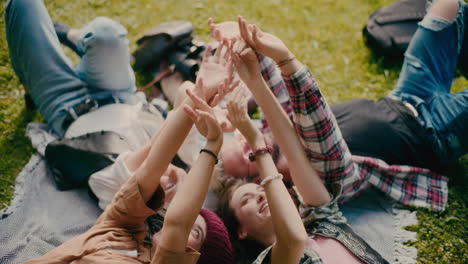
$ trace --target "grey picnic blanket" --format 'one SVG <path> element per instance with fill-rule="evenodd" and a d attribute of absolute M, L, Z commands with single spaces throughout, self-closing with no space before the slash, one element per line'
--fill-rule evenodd
<path fill-rule="evenodd" d="M 102 211 L 98 208 L 96 200 L 91 199 L 86 189 L 78 189 L 67 191 L 60 191 L 56 189 L 51 172 L 41 154 L 44 150 L 47 143 L 55 138 L 46 131 L 46 125 L 30 123 L 26 133 L 39 153 L 33 155 L 16 179 L 15 192 L 14 197 L 9 207 L 0 212 L 0 264 L 20 263 L 29 259 L 40 256 L 69 239 L 84 232 L 91 227 Z M 356 199 L 342 206 L 342 210 L 354 231 L 361 236 L 391 263 L 416 263 L 416 249 L 404 246 L 403 242 L 408 240 L 415 239 L 415 233 L 403 230 L 402 226 L 416 224 L 415 212 L 396 209 L 391 201 L 376 191 L 371 189 Z M 211 193 L 205 206 L 209 208 Z"/>

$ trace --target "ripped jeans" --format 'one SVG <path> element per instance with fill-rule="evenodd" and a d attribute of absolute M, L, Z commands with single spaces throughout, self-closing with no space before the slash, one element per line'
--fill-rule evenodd
<path fill-rule="evenodd" d="M 427 129 L 432 138 L 435 150 L 443 164 L 449 165 L 456 161 L 458 157 L 468 152 L 468 89 L 455 93 L 450 93 L 452 81 L 454 77 L 460 51 L 463 45 L 468 46 L 468 40 L 463 43 L 463 36 L 466 24 L 468 8 L 461 0 L 457 18 L 452 23 L 439 17 L 428 15 L 420 22 L 417 30 L 405 54 L 405 60 L 395 89 L 391 91 L 389 96 L 411 104 L 417 109 L 419 122 Z"/>
<path fill-rule="evenodd" d="M 135 77 L 130 65 L 128 46 L 127 32 L 125 28 L 117 22 L 107 18 L 99 17 L 83 27 L 80 31 L 77 45 L 84 53 L 76 69 L 71 65 L 71 61 L 65 54 L 56 35 L 52 21 L 42 0 L 9 0 L 5 6 L 6 33 L 12 66 L 22 84 L 26 86 L 37 108 L 54 132 L 61 136 L 65 133 L 62 124 L 71 109 L 90 99 L 98 100 L 113 99 L 114 102 L 130 104 L 134 104 L 137 100 L 134 94 L 135 88 Z"/>

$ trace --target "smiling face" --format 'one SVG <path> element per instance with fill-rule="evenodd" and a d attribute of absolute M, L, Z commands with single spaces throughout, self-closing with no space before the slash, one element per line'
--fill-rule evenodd
<path fill-rule="evenodd" d="M 269 207 L 264 189 L 259 185 L 253 183 L 249 183 L 240 186 L 233 192 L 229 204 L 233 210 L 236 217 L 239 222 L 239 226 L 238 235 L 240 239 L 251 238 L 261 243 L 270 245 L 274 236 L 274 232 Z"/>
<path fill-rule="evenodd" d="M 259 175 L 259 171 L 256 162 L 251 162 L 248 157 L 251 150 L 248 143 L 238 130 L 236 130 L 232 139 L 224 144 L 222 147 L 220 156 L 223 162 L 223 171 L 228 175 L 238 178 L 246 178 L 250 181 L 255 181 Z M 282 173 L 285 179 L 290 179 L 290 174 L 288 164 L 284 156 L 279 151 L 279 149 L 274 140 L 272 133 L 268 131 L 264 131 L 264 136 L 265 144 L 273 149 L 272 157 L 279 172 Z"/>
<path fill-rule="evenodd" d="M 206 222 L 202 216 L 200 215 L 199 214 L 193 226 L 188 238 L 187 245 L 187 246 L 192 248 L 196 250 L 196 251 L 200 251 L 206 237 L 207 231 L 207 226 Z M 153 244 L 153 248 L 156 248 L 156 245 L 158 245 L 159 237 L 160 239 L 161 232 L 158 232 L 153 235 L 152 240 Z"/>
<path fill-rule="evenodd" d="M 232 176 L 240 178 L 252 177 L 258 175 L 258 170 L 256 164 L 248 159 L 248 155 L 251 151 L 250 147 L 244 137 L 237 131 L 236 131 L 233 139 L 224 144 L 221 150 L 221 157 L 223 161 L 223 168 L 225 173 Z"/>
<path fill-rule="evenodd" d="M 182 169 L 170 164 L 167 169 L 161 177 L 160 184 L 165 193 L 165 202 L 170 203 L 175 195 L 177 191 L 179 184 L 184 180 L 187 175 L 187 173 Z M 205 239 L 207 231 L 207 225 L 205 219 L 200 215 L 198 215 L 196 220 L 188 237 L 187 246 L 199 251 Z M 161 232 L 153 234 L 153 245 L 157 245 Z"/>

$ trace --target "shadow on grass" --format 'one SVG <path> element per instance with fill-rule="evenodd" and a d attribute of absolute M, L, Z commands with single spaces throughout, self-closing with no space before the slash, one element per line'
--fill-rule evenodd
<path fill-rule="evenodd" d="M 457 188 L 463 186 L 464 188 L 468 188 L 468 154 L 459 159 L 458 163 L 453 166 L 449 169 L 448 170 L 446 174 L 447 176 L 450 180 L 449 182 L 450 186 L 457 187 Z"/>
<path fill-rule="evenodd" d="M 25 135 L 26 126 L 29 122 L 33 121 L 37 114 L 36 112 L 33 112 L 23 109 L 16 119 L 11 121 L 11 129 L 6 131 L 4 136 L 1 137 L 0 144 L 0 156 L 3 160 L 0 164 L 0 209 L 4 208 L 10 201 L 13 195 L 15 179 L 16 177 L 27 162 L 33 152 L 33 149 L 28 138 Z"/>
<path fill-rule="evenodd" d="M 403 56 L 397 57 L 392 57 L 384 56 L 372 50 L 370 50 L 369 61 L 372 64 L 377 64 L 381 69 L 396 70 L 400 70 L 403 63 Z"/>
<path fill-rule="evenodd" d="M 368 61 L 370 65 L 375 67 L 369 67 L 376 70 L 372 73 L 381 74 L 386 70 L 396 71 L 400 71 L 403 64 L 403 57 L 391 57 L 385 56 L 379 53 L 378 53 L 371 49 L 369 49 Z"/>

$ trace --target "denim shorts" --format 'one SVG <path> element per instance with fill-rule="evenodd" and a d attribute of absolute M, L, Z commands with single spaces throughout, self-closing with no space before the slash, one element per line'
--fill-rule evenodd
<path fill-rule="evenodd" d="M 71 109 L 90 99 L 103 100 L 111 97 L 116 102 L 134 104 L 137 100 L 134 94 L 135 88 L 135 81 L 134 74 L 130 66 L 127 35 L 127 31 L 118 23 L 106 18 L 97 18 L 81 29 L 79 35 L 78 48 L 85 52 L 77 68 L 73 67 L 64 52 L 55 32 L 52 21 L 42 0 L 9 0 L 5 6 L 6 33 L 12 67 L 23 85 L 27 87 L 34 103 L 53 131 L 62 137 L 64 133 L 62 124 Z"/>
<path fill-rule="evenodd" d="M 389 93 L 391 97 L 410 103 L 417 109 L 419 122 L 428 130 L 431 135 L 434 147 L 442 163 L 448 165 L 456 161 L 458 157 L 468 152 L 468 89 L 457 93 L 450 93 L 452 82 L 458 62 L 458 56 L 464 44 L 468 48 L 468 40 L 463 44 L 463 37 L 465 28 L 467 7 L 461 0 L 457 18 L 453 22 L 428 14 L 420 23 L 406 52 L 403 67 L 395 89 Z"/>

